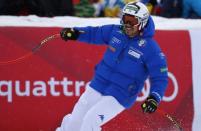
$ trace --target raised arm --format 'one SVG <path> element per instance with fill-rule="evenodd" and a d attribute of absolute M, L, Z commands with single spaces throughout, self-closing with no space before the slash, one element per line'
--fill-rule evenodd
<path fill-rule="evenodd" d="M 68 28 L 64 28 L 61 32 L 61 38 L 65 40 L 76 40 L 88 43 L 95 44 L 108 44 L 109 38 L 110 40 L 110 35 L 113 28 L 113 25 L 104 25 L 106 26 L 92 27 L 91 26 L 85 27 L 80 27 Z"/>

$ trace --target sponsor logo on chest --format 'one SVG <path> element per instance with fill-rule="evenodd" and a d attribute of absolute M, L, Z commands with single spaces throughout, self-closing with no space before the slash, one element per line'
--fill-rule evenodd
<path fill-rule="evenodd" d="M 138 59 L 141 57 L 141 54 L 135 51 L 136 50 L 129 49 L 128 52 L 128 54 Z"/>
<path fill-rule="evenodd" d="M 120 44 L 121 42 L 122 41 L 115 37 L 112 37 L 112 43 L 115 43 Z"/>
<path fill-rule="evenodd" d="M 138 46 L 143 47 L 146 45 L 146 40 L 142 39 L 138 41 Z"/>

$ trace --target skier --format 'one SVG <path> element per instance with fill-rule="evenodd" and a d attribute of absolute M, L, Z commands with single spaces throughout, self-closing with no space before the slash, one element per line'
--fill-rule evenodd
<path fill-rule="evenodd" d="M 66 115 L 63 119 L 61 126 L 56 129 L 56 131 L 101 131 L 101 126 L 103 125 L 115 117 L 124 110 L 130 108 L 136 100 L 137 96 L 142 90 L 145 81 L 148 77 L 151 83 L 150 94 L 141 106 L 144 113 L 151 113 L 155 112 L 163 96 L 167 86 L 168 80 L 167 71 L 168 73 L 166 59 L 159 46 L 156 41 L 152 38 L 155 31 L 154 23 L 145 5 L 140 2 L 132 2 L 125 5 L 122 11 L 121 25 L 106 25 L 98 27 L 84 27 L 64 28 L 61 32 L 61 38 L 66 41 L 69 40 L 76 40 L 93 44 L 107 44 L 107 49 L 102 60 L 96 65 L 94 76 L 90 83 L 75 105 L 71 114 Z"/>

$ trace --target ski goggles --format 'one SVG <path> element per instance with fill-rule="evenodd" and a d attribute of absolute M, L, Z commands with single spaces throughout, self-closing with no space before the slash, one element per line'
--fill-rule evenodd
<path fill-rule="evenodd" d="M 139 25 L 140 23 L 139 24 L 139 19 L 134 16 L 126 14 L 122 16 L 124 17 L 122 18 L 124 26 L 125 25 L 129 25 L 133 27 L 135 27 Z"/>

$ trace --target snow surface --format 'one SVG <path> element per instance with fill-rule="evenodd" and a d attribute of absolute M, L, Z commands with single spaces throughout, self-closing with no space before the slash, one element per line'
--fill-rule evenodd
<path fill-rule="evenodd" d="M 120 19 L 118 18 L 110 18 L 106 17 L 98 18 L 88 18 L 72 17 L 68 16 L 48 17 L 40 17 L 33 15 L 29 15 L 31 16 L 0 16 L 0 26 L 15 26 L 42 27 L 69 27 L 80 26 L 78 27 L 87 26 L 96 26 L 110 24 L 118 24 L 120 23 Z M 201 19 L 192 19 L 172 18 L 165 18 L 156 16 L 152 16 L 154 21 L 155 21 L 156 29 L 161 30 L 184 30 L 197 29 L 201 29 Z"/>

